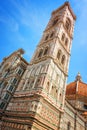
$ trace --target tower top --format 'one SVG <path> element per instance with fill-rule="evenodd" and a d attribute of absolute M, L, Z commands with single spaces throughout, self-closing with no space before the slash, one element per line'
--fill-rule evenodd
<path fill-rule="evenodd" d="M 54 14 L 58 11 L 64 8 L 64 7 L 68 7 L 68 8 L 72 15 L 74 19 L 75 20 L 76 20 L 76 16 L 73 11 L 70 5 L 69 1 L 66 1 L 64 4 L 57 9 L 52 12 L 52 14 Z"/>
<path fill-rule="evenodd" d="M 79 71 L 76 77 L 76 80 L 74 81 L 82 81 L 82 77 L 81 76 Z"/>

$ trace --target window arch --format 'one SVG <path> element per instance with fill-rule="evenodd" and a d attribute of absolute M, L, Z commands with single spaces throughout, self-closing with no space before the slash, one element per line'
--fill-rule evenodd
<path fill-rule="evenodd" d="M 53 24 L 53 26 L 57 24 L 58 20 L 58 18 L 57 18 L 55 19 L 54 20 L 52 26 Z"/>
<path fill-rule="evenodd" d="M 39 52 L 38 57 L 39 59 L 41 57 L 43 53 L 43 49 L 42 48 Z"/>
<path fill-rule="evenodd" d="M 68 38 L 66 38 L 65 42 L 65 46 L 69 45 L 68 44 Z"/>
<path fill-rule="evenodd" d="M 44 55 L 46 55 L 48 53 L 48 49 L 50 48 L 46 47 L 44 51 Z"/>
<path fill-rule="evenodd" d="M 61 39 L 63 42 L 65 38 L 65 34 L 63 32 Z"/>
<path fill-rule="evenodd" d="M 70 31 L 71 27 L 71 22 L 69 18 L 67 18 L 65 24 L 65 28 L 66 26 L 67 31 Z"/>
<path fill-rule="evenodd" d="M 65 55 L 63 55 L 61 61 L 62 64 L 66 63 L 65 62 Z"/>
<path fill-rule="evenodd" d="M 49 34 L 47 34 L 45 38 L 45 41 L 48 40 Z"/>
<path fill-rule="evenodd" d="M 37 109 L 37 105 L 35 105 L 34 108 L 35 111 Z"/>
<path fill-rule="evenodd" d="M 57 54 L 57 57 L 59 61 L 62 51 L 61 53 L 61 51 L 60 49 Z"/>
<path fill-rule="evenodd" d="M 70 130 L 71 126 L 71 123 L 69 121 L 67 125 L 67 130 Z"/>
<path fill-rule="evenodd" d="M 54 32 L 52 32 L 50 36 L 51 39 L 54 35 Z"/>

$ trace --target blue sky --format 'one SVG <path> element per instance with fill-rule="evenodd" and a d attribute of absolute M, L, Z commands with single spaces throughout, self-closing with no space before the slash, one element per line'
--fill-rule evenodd
<path fill-rule="evenodd" d="M 51 12 L 60 6 L 66 1 L 64 0 L 0 0 L 0 62 L 2 62 L 2 59 L 10 54 L 14 51 L 20 48 L 23 48 L 26 52 L 24 56 L 24 57 L 27 61 L 31 61 L 30 60 L 37 45 L 48 22 L 50 18 L 51 14 Z M 81 0 L 83 1 L 75 0 L 71 0 L 69 1 L 73 10 L 77 17 L 76 24 L 75 23 L 74 37 L 72 45 L 71 58 L 70 62 L 69 71 L 68 82 L 70 82 L 74 80 L 77 73 L 80 72 L 82 76 L 83 81 L 87 83 L 87 68 L 86 70 L 87 64 L 87 57 L 86 59 L 87 53 L 87 0 Z"/>

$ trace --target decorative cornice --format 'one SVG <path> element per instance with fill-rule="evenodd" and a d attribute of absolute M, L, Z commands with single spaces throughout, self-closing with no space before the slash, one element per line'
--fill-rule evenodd
<path fill-rule="evenodd" d="M 38 64 L 36 63 L 42 62 L 48 59 L 48 58 L 53 60 L 53 61 L 63 73 L 67 76 L 68 76 L 68 73 L 64 71 L 65 70 L 61 67 L 60 66 L 57 61 L 57 60 L 53 58 L 55 57 L 50 56 L 44 56 L 46 57 L 41 57 L 41 58 L 34 61 L 29 65 Z"/>
<path fill-rule="evenodd" d="M 62 6 L 52 12 L 52 15 L 56 13 L 62 9 L 66 6 L 67 6 L 74 19 L 75 20 L 76 20 L 76 16 L 70 6 L 69 2 L 65 2 Z"/>

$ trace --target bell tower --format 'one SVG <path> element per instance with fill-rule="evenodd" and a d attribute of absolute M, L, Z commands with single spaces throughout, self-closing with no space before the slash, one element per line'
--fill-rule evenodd
<path fill-rule="evenodd" d="M 41 39 L 31 60 L 19 84 L 13 100 L 9 103 L 7 110 L 12 112 L 16 111 L 19 118 L 15 117 L 15 122 L 21 122 L 20 117 L 22 120 L 23 118 L 23 117 L 21 118 L 21 111 L 24 115 L 24 120 L 22 122 L 24 121 L 24 123 L 29 130 L 59 130 L 60 117 L 60 113 L 63 113 L 64 103 L 65 99 L 66 83 L 68 72 L 69 62 L 70 58 L 70 54 L 72 43 L 73 36 L 74 24 L 76 17 L 73 12 L 68 2 L 65 2 L 61 7 L 52 12 L 51 18 L 50 19 L 45 30 L 44 31 Z"/>
<path fill-rule="evenodd" d="M 50 98 L 54 104 L 58 105 L 59 109 L 60 107 L 62 108 L 64 107 L 64 103 L 66 86 L 66 82 L 68 73 L 69 63 L 70 58 L 70 54 L 72 43 L 73 36 L 74 24 L 76 18 L 72 11 L 68 2 L 65 2 L 65 4 L 56 10 L 52 12 L 52 14 L 47 26 L 38 45 L 33 57 L 30 63 L 31 65 L 31 70 L 32 70 L 34 74 L 38 75 L 39 76 L 34 76 L 34 81 L 37 77 L 38 80 L 36 82 L 42 83 L 44 84 L 40 84 L 40 88 L 38 85 L 33 86 L 40 90 L 42 94 L 43 92 L 44 94 L 44 95 Z M 32 71 L 31 74 L 32 76 Z M 37 73 L 39 74 L 36 74 Z"/>

